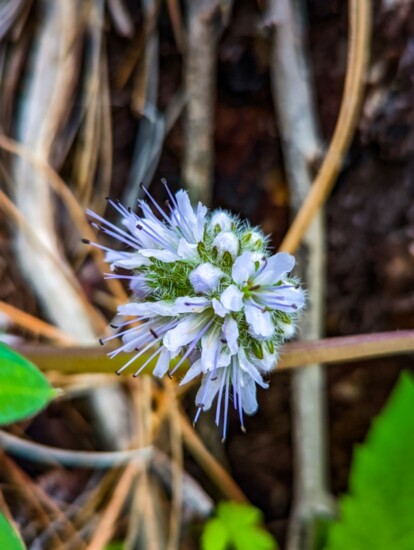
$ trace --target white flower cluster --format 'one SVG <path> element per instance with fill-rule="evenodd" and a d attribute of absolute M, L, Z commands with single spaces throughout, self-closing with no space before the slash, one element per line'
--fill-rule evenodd
<path fill-rule="evenodd" d="M 110 354 L 115 355 L 123 351 L 135 354 L 118 372 L 122 371 L 144 354 L 145 360 L 133 376 L 137 375 L 156 358 L 154 374 L 161 377 L 167 373 L 172 376 L 188 358 L 191 364 L 180 384 L 184 384 L 202 374 L 202 380 L 196 399 L 197 410 L 196 422 L 201 411 L 209 409 L 217 395 L 216 423 L 223 421 L 223 436 L 225 438 L 230 397 L 239 414 L 241 426 L 244 430 L 243 413 L 252 414 L 257 410 L 256 385 L 268 387 L 262 377 L 275 367 L 278 350 L 285 339 L 293 336 L 298 313 L 304 307 L 305 293 L 290 275 L 295 263 L 294 257 L 286 253 L 269 254 L 266 238 L 261 231 L 220 209 L 211 213 L 200 202 L 194 210 L 185 191 L 178 191 L 174 197 L 166 186 L 169 197 L 166 213 L 146 190 L 152 208 L 144 201 L 140 201 L 141 216 L 116 201 L 109 201 L 123 218 L 123 228 L 117 227 L 95 213 L 88 211 L 95 227 L 125 244 L 130 251 L 117 251 L 92 243 L 106 251 L 106 258 L 114 272 L 109 277 L 130 279 L 133 301 L 119 307 L 119 314 L 132 318 L 122 324 L 122 331 L 117 335 L 122 337 L 123 345 Z M 117 268 L 131 270 L 130 276 L 117 273 Z M 177 357 L 178 361 L 170 371 L 171 361 Z"/>

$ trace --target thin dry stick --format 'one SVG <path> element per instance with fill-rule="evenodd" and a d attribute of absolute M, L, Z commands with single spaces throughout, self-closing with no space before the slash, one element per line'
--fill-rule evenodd
<path fill-rule="evenodd" d="M 76 340 L 68 335 L 58 328 L 7 303 L 0 301 L 0 312 L 4 313 L 10 320 L 13 324 L 35 335 L 44 337 L 57 343 L 58 344 L 68 346 L 76 344 Z"/>
<path fill-rule="evenodd" d="M 26 236 L 29 241 L 32 242 L 33 246 L 38 248 L 50 262 L 72 289 L 87 312 L 91 320 L 100 332 L 104 332 L 107 325 L 103 318 L 93 307 L 87 299 L 72 272 L 66 269 L 64 264 L 62 264 L 53 252 L 47 248 L 37 234 L 33 232 L 30 225 L 20 211 L 0 188 L 0 209 L 4 211 L 8 216 Z"/>
<path fill-rule="evenodd" d="M 188 44 L 185 60 L 185 88 L 188 100 L 185 115 L 185 149 L 183 165 L 183 175 L 186 186 L 193 200 L 200 200 L 205 204 L 210 204 L 212 197 L 213 143 L 213 128 L 216 84 L 217 34 L 215 17 L 218 13 L 219 5 L 218 0 L 201 0 L 195 1 L 187 0 L 188 24 Z"/>
<path fill-rule="evenodd" d="M 274 21 L 272 56 L 272 90 L 277 111 L 285 164 L 291 197 L 291 208 L 298 212 L 309 191 L 312 181 L 311 166 L 320 149 L 320 142 L 310 69 L 306 54 L 307 50 L 304 23 L 300 21 L 299 10 L 303 7 L 290 0 L 273 0 L 271 5 Z M 292 381 L 292 403 L 295 474 L 294 483 L 294 506 L 290 522 L 287 547 L 291 550 L 300 548 L 299 540 L 305 547 L 312 546 L 314 519 L 323 512 L 332 515 L 334 511 L 329 492 L 326 444 L 326 395 L 324 389 L 324 372 L 318 363 L 308 368 L 295 371 Z M 319 338 L 322 332 L 324 283 L 324 240 L 323 213 L 319 213 L 304 238 L 303 248 L 299 252 L 299 272 L 308 290 L 309 296 L 308 305 L 300 323 L 300 335 L 305 340 Z"/>
<path fill-rule="evenodd" d="M 127 466 L 116 485 L 114 492 L 106 508 L 99 521 L 92 539 L 88 545 L 86 550 L 101 550 L 108 543 L 112 536 L 114 529 L 115 523 L 134 484 L 139 465 L 132 463 Z"/>
<path fill-rule="evenodd" d="M 127 450 L 123 451 L 103 452 L 74 451 L 55 448 L 30 441 L 24 440 L 4 431 L 0 430 L 0 448 L 6 452 L 36 463 L 53 466 L 59 464 L 67 467 L 101 469 L 105 469 L 121 465 L 131 461 L 140 462 L 150 459 L 151 451 L 150 447 Z"/>
<path fill-rule="evenodd" d="M 248 502 L 247 498 L 230 475 L 206 448 L 190 424 L 186 416 L 182 413 L 180 417 L 183 439 L 187 448 L 197 462 L 207 475 L 228 499 L 240 502 Z"/>
<path fill-rule="evenodd" d="M 79 204 L 75 196 L 56 171 L 46 162 L 32 153 L 24 146 L 3 134 L 0 134 L 0 148 L 13 154 L 17 155 L 29 163 L 44 176 L 46 181 L 63 202 L 77 229 L 81 235 L 90 240 L 96 240 L 96 235 L 87 221 L 82 208 Z M 127 301 L 127 296 L 121 284 L 116 279 L 110 279 L 106 281 L 108 287 L 120 303 Z M 102 251 L 96 247 L 92 247 L 90 252 L 101 272 L 105 273 L 107 268 Z"/>
<path fill-rule="evenodd" d="M 330 364 L 373 359 L 381 357 L 409 354 L 414 352 L 414 330 L 402 330 L 323 339 L 314 341 L 302 341 L 284 344 L 281 351 L 276 373 L 280 370 L 295 368 L 313 363 L 319 363 Z M 63 349 L 44 345 L 20 344 L 15 346 L 16 350 L 31 360 L 44 372 L 57 371 L 61 374 L 104 373 L 114 373 L 115 369 L 130 358 L 131 354 L 125 354 L 117 364 L 115 359 L 111 360 L 101 348 L 88 348 L 80 347 Z M 179 394 L 185 391 L 186 387 L 176 388 Z M 163 400 L 160 407 L 161 410 L 166 408 Z M 124 377 L 113 377 L 117 380 L 124 380 Z M 157 421 L 155 428 L 159 425 Z"/>
<path fill-rule="evenodd" d="M 172 456 L 172 503 L 170 519 L 170 526 L 167 550 L 179 550 L 179 544 L 181 517 L 181 512 L 183 496 L 183 456 L 181 427 L 179 410 L 175 388 L 175 384 L 169 380 L 165 380 L 165 390 L 168 396 L 170 405 L 167 410 L 169 414 L 170 437 Z"/>
<path fill-rule="evenodd" d="M 24 494 L 24 499 L 32 508 L 36 513 L 43 528 L 49 530 L 51 539 L 56 548 L 61 548 L 62 542 L 53 523 L 53 518 L 58 518 L 70 532 L 72 536 L 77 536 L 76 528 L 59 507 L 33 480 L 10 459 L 7 455 L 3 454 L 0 458 L 0 462 L 3 474 L 7 473 L 7 477 L 13 485 Z"/>
<path fill-rule="evenodd" d="M 369 54 L 369 45 L 371 26 L 371 0 L 350 0 L 350 42 L 348 64 L 343 95 L 339 115 L 333 136 L 327 153 L 310 192 L 288 231 L 280 246 L 280 250 L 294 253 L 299 245 L 306 230 L 315 214 L 330 194 L 343 163 L 344 157 L 354 134 L 363 97 L 364 83 Z"/>

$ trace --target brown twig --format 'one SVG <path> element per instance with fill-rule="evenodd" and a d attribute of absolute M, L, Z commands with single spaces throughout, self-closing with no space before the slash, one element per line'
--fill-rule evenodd
<path fill-rule="evenodd" d="M 208 476 L 216 485 L 227 499 L 242 502 L 248 502 L 247 498 L 227 471 L 216 460 L 206 448 L 190 424 L 186 416 L 183 413 L 180 418 L 184 443 L 197 462 Z"/>
<path fill-rule="evenodd" d="M 342 166 L 344 157 L 354 135 L 355 130 L 363 97 L 364 81 L 369 55 L 369 45 L 371 26 L 371 0 L 350 0 L 349 8 L 350 18 L 350 31 L 348 64 L 343 95 L 338 118 L 328 150 L 311 190 L 304 203 L 294 220 L 280 246 L 280 250 L 293 253 L 299 245 L 306 230 L 315 214 L 328 197 L 335 183 Z"/>

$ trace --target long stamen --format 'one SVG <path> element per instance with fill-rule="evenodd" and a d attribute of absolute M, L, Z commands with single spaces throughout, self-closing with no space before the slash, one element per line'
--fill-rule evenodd
<path fill-rule="evenodd" d="M 171 224 L 171 220 L 169 217 L 165 212 L 159 205 L 148 191 L 143 184 L 140 184 L 140 188 L 143 190 L 154 206 L 157 210 L 167 222 L 169 224 Z"/>
<path fill-rule="evenodd" d="M 92 222 L 92 226 L 96 229 L 114 238 L 132 248 L 136 248 L 141 246 L 141 243 L 132 236 L 130 235 L 124 237 L 121 233 L 115 232 L 110 229 L 100 226 L 94 222 Z"/>
<path fill-rule="evenodd" d="M 226 373 L 224 372 L 222 376 L 222 379 L 220 385 L 217 403 L 216 413 L 215 420 L 216 425 L 219 426 L 220 422 L 221 405 L 222 403 L 223 390 L 225 385 L 226 377 Z"/>
<path fill-rule="evenodd" d="M 230 369 L 228 369 L 226 373 L 226 383 L 224 401 L 224 416 L 223 431 L 223 435 L 222 442 L 224 442 L 226 438 L 227 433 L 228 411 L 229 397 L 230 375 Z"/>
<path fill-rule="evenodd" d="M 134 378 L 136 378 L 145 368 L 157 355 L 161 353 L 162 349 L 162 347 L 159 347 L 145 362 L 133 375 Z"/>
<path fill-rule="evenodd" d="M 159 235 L 156 234 L 151 227 L 149 227 L 147 223 L 143 220 L 142 219 L 138 225 L 137 223 L 137 228 L 145 233 L 152 239 L 160 245 L 165 248 L 174 253 L 176 253 L 176 252 L 170 244 L 164 239 Z"/>

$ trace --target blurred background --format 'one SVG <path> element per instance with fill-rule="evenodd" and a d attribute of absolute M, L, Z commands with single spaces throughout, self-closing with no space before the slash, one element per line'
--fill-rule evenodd
<path fill-rule="evenodd" d="M 296 87 L 283 96 L 283 58 L 289 64 L 289 49 L 282 32 L 299 35 L 299 81 L 305 79 L 311 112 L 297 114 L 301 122 L 308 119 L 316 138 L 306 161 L 312 181 L 331 142 L 343 98 L 352 29 L 348 2 L 316 0 L 290 2 L 242 0 L 202 0 L 183 2 L 176 0 L 3 0 L 0 4 L 0 288 L 3 340 L 9 343 L 96 344 L 129 289 L 103 283 L 101 258 L 80 240 L 91 235 L 83 213 L 87 207 L 104 214 L 107 195 L 132 207 L 142 195 L 141 181 L 161 203 L 167 198 L 159 179 L 166 178 L 171 189 L 188 188 L 193 198 L 231 211 L 262 227 L 277 250 L 301 199 L 291 179 L 292 168 L 283 113 L 295 102 Z M 358 113 L 340 173 L 320 221 L 323 279 L 317 300 L 323 302 L 319 335 L 335 336 L 414 328 L 414 5 L 408 0 L 374 0 L 371 5 L 372 27 L 362 47 L 369 56 L 364 72 Z M 250 502 L 262 510 L 266 526 L 284 549 L 294 498 L 294 452 L 292 444 L 292 372 L 275 373 L 269 391 L 259 390 L 259 412 L 247 420 L 247 434 L 241 434 L 236 416 L 230 418 L 229 437 L 223 446 L 207 414 L 198 428 L 205 445 L 220 464 L 224 465 Z M 86 548 L 104 510 L 116 491 L 118 476 L 75 469 L 47 468 L 0 454 L 0 476 L 5 498 L 30 548 Z M 144 379 L 115 385 L 102 378 L 102 392 L 90 400 L 88 390 L 97 380 L 57 377 L 57 385 L 68 387 L 68 398 L 54 403 L 48 410 L 15 431 L 41 443 L 69 449 L 121 449 L 133 441 L 145 442 L 155 437 L 146 424 L 157 420 L 166 389 Z M 353 446 L 364 439 L 373 417 L 381 410 L 402 368 L 411 366 L 407 356 L 328 367 L 321 385 L 329 421 L 323 425 L 327 479 L 334 496 L 346 491 Z M 187 447 L 174 449 L 174 440 L 183 436 L 161 419 L 155 436 L 164 458 L 136 484 L 141 496 L 120 511 L 111 536 L 121 540 L 127 531 L 130 548 L 167 548 L 168 517 L 174 504 L 174 478 L 167 455 L 173 454 L 210 506 L 222 496 Z M 196 548 L 203 512 L 187 501 L 179 516 L 179 534 L 170 548 Z M 140 539 L 130 526 L 131 508 L 141 521 Z M 193 394 L 182 396 L 182 407 L 193 417 Z M 69 527 L 56 526 L 57 516 L 69 510 Z M 111 399 L 111 425 L 100 416 Z M 60 332 L 50 333 L 33 318 L 52 324 Z M 43 502 L 40 512 L 24 491 Z M 297 26 L 285 18 L 291 9 Z M 31 319 L 20 318 L 16 311 L 31 314 Z M 152 505 L 139 506 L 143 498 Z"/>

